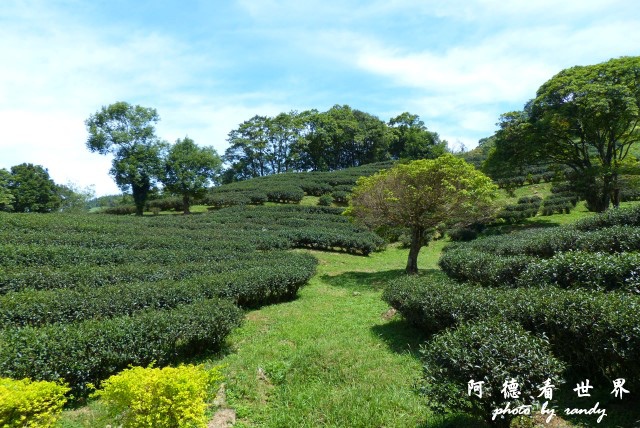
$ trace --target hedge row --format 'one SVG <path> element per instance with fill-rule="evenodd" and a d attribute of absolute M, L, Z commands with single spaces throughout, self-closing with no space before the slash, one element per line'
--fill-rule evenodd
<path fill-rule="evenodd" d="M 86 248 L 68 245 L 40 245 L 0 244 L 0 267 L 38 267 L 43 266 L 62 267 L 73 264 L 89 264 L 93 266 L 107 266 L 134 262 L 138 263 L 173 264 L 181 262 L 215 262 L 235 258 L 237 252 L 250 251 L 255 248 L 248 242 L 235 242 L 228 240 L 219 242 L 220 249 L 216 251 L 201 251 L 195 248 L 188 250 L 174 250 L 170 251 L 162 249 L 144 250 L 146 251 L 118 248 L 114 249 Z"/>
<path fill-rule="evenodd" d="M 533 287 L 556 286 L 563 288 L 585 288 L 593 290 L 606 291 L 618 290 L 633 293 L 640 293 L 640 253 L 622 253 L 612 254 L 577 251 L 556 254 L 551 259 L 540 259 L 523 255 L 503 256 L 481 251 L 458 249 L 445 252 L 439 261 L 439 266 L 449 277 L 461 282 L 470 282 L 489 287 Z"/>
<path fill-rule="evenodd" d="M 600 229 L 611 226 L 619 225 L 638 226 L 640 227 L 640 204 L 627 208 L 611 209 L 597 215 L 582 219 L 575 222 L 572 227 L 578 230 L 585 231 L 590 231 Z"/>
<path fill-rule="evenodd" d="M 553 288 L 539 289 L 495 289 L 459 284 L 441 275 L 434 275 L 427 277 L 405 277 L 390 283 L 384 291 L 383 298 L 409 320 L 429 333 L 436 333 L 464 322 L 498 316 L 506 322 L 520 323 L 526 330 L 548 338 L 555 355 L 575 368 L 589 375 L 623 377 L 638 385 L 640 377 L 640 297 L 613 293 L 603 293 Z"/>
<path fill-rule="evenodd" d="M 46 291 L 29 290 L 0 296 L 0 328 L 16 326 L 37 326 L 56 323 L 66 323 L 128 315 L 147 309 L 166 310 L 182 304 L 187 304 L 215 297 L 225 297 L 243 306 L 255 306 L 290 299 L 295 296 L 299 288 L 313 276 L 317 262 L 312 256 L 304 254 L 290 254 L 287 263 L 278 265 L 266 264 L 214 275 L 199 276 L 186 280 L 153 282 L 129 283 L 93 288 L 88 287 Z"/>
<path fill-rule="evenodd" d="M 571 227 L 563 227 L 548 229 L 535 229 L 504 235 L 500 235 L 483 238 L 464 244 L 449 245 L 445 252 L 458 249 L 464 249 L 480 251 L 506 256 L 521 255 L 549 258 L 560 252 L 577 251 L 615 253 L 640 251 L 640 227 L 630 226 L 612 226 L 588 232 L 584 232 Z"/>
<path fill-rule="evenodd" d="M 52 325 L 38 328 L 26 327 L 0 330 L 0 376 L 56 381 L 62 379 L 70 385 L 74 394 L 82 396 L 88 392 L 87 383 L 95 384 L 130 365 L 147 365 L 154 361 L 157 365 L 165 365 L 179 358 L 190 357 L 202 352 L 219 349 L 224 339 L 234 327 L 238 326 L 242 318 L 242 312 L 231 301 L 212 299 L 181 306 L 169 311 L 146 311 L 135 315 L 102 320 L 93 320 L 72 324 Z"/>

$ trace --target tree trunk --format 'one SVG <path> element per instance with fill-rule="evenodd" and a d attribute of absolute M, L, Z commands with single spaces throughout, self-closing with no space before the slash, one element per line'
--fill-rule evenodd
<path fill-rule="evenodd" d="M 184 194 L 183 197 L 183 214 L 186 215 L 190 214 L 190 199 L 188 194 Z"/>
<path fill-rule="evenodd" d="M 409 275 L 414 275 L 418 274 L 417 258 L 420 250 L 423 244 L 423 237 L 424 231 L 422 228 L 416 227 L 411 229 L 411 241 L 407 265 L 406 268 L 406 273 Z"/>
<path fill-rule="evenodd" d="M 148 193 L 148 189 L 142 186 L 132 185 L 131 190 L 132 188 L 132 193 L 136 210 L 136 216 L 143 216 L 144 207 Z"/>

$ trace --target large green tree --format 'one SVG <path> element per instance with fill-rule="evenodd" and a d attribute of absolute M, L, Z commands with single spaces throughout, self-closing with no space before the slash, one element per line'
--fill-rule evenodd
<path fill-rule="evenodd" d="M 137 106 L 133 106 L 125 102 L 117 102 L 108 106 L 104 106 L 97 112 L 89 117 L 85 123 L 89 132 L 89 136 L 86 144 L 89 150 L 105 155 L 110 153 L 114 156 L 110 173 L 114 178 L 116 183 L 124 192 L 131 191 L 133 196 L 137 215 L 142 215 L 145 203 L 148 196 L 157 183 L 163 172 L 163 164 L 162 159 L 166 146 L 155 134 L 155 124 L 160 120 L 156 109 Z"/>
<path fill-rule="evenodd" d="M 43 213 L 55 211 L 60 207 L 62 201 L 58 193 L 58 187 L 50 177 L 48 171 L 40 165 L 35 165 L 28 163 L 12 166 L 7 187 L 14 198 L 13 205 L 14 212 L 38 212 Z"/>
<path fill-rule="evenodd" d="M 162 181 L 165 187 L 169 192 L 182 196 L 184 214 L 189 214 L 192 200 L 205 192 L 208 186 L 221 171 L 222 160 L 213 147 L 198 147 L 192 139 L 186 137 L 182 140 L 178 139 L 174 145 L 170 147 L 165 160 L 165 173 Z"/>
<path fill-rule="evenodd" d="M 388 124 L 390 137 L 389 152 L 392 159 L 415 159 L 436 158 L 446 152 L 446 141 L 442 141 L 437 133 L 429 131 L 419 116 L 405 112 L 389 120 Z"/>
<path fill-rule="evenodd" d="M 360 178 L 355 186 L 346 214 L 371 228 L 377 228 L 382 226 L 405 227 L 411 230 L 411 242 L 406 270 L 407 274 L 417 274 L 418 270 L 417 260 L 420 249 L 428 243 L 429 235 L 436 227 L 464 226 L 490 219 L 496 211 L 493 202 L 497 188 L 488 177 L 463 160 L 450 154 L 446 154 L 433 160 L 418 160 L 405 164 L 401 164 L 372 176 Z"/>
<path fill-rule="evenodd" d="M 586 199 L 589 209 L 598 212 L 604 211 L 612 204 L 617 207 L 619 203 L 619 176 L 629 168 L 629 151 L 640 139 L 640 57 L 623 57 L 598 64 L 587 66 L 577 66 L 563 70 L 540 87 L 535 98 L 526 105 L 523 111 L 508 113 L 502 116 L 499 130 L 496 135 L 496 147 L 489 160 L 489 164 L 516 160 L 522 162 L 550 161 L 570 168 L 573 172 L 569 177 Z"/>
<path fill-rule="evenodd" d="M 3 168 L 0 171 L 0 211 L 13 211 L 13 203 L 15 199 L 9 188 L 9 184 L 11 177 L 10 172 Z"/>

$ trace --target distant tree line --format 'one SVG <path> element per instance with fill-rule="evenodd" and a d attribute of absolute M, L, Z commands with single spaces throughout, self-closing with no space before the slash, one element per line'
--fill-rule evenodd
<path fill-rule="evenodd" d="M 446 141 L 442 140 L 436 132 L 429 131 L 419 116 L 405 112 L 385 123 L 377 117 L 345 105 L 337 105 L 324 112 L 313 110 L 299 112 L 281 113 L 274 117 L 256 115 L 230 132 L 228 138 L 229 146 L 222 159 L 229 165 L 221 179 L 225 183 L 285 172 L 320 171 L 329 171 L 389 160 L 435 158 L 446 152 Z"/>
<path fill-rule="evenodd" d="M 89 117 L 85 123 L 88 131 L 87 148 L 93 152 L 114 156 L 110 173 L 122 191 L 131 192 L 138 216 L 142 214 L 147 200 L 160 183 L 166 194 L 181 197 L 185 213 L 189 212 L 189 204 L 204 193 L 209 185 L 220 182 L 226 183 L 287 172 L 330 171 L 390 160 L 435 158 L 446 152 L 446 142 L 427 128 L 417 115 L 403 113 L 386 123 L 372 115 L 349 107 L 337 105 L 325 112 L 312 111 L 281 113 L 274 117 L 256 116 L 242 123 L 228 134 L 229 147 L 221 157 L 210 147 L 199 147 L 188 137 L 171 145 L 156 136 L 154 126 L 160 119 L 155 109 L 131 105 L 125 102 L 118 102 L 105 107 Z"/>

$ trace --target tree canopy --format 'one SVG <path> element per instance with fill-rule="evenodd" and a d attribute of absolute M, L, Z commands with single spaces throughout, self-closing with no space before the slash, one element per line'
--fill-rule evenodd
<path fill-rule="evenodd" d="M 346 214 L 371 228 L 377 228 L 381 226 L 405 227 L 411 230 L 411 244 L 406 270 L 410 275 L 418 272 L 417 259 L 420 248 L 428 242 L 429 234 L 438 226 L 463 226 L 488 220 L 496 212 L 492 202 L 495 197 L 497 188 L 488 177 L 463 160 L 447 154 L 432 160 L 418 160 L 405 164 L 401 164 L 372 176 L 359 179 L 353 193 Z"/>
<path fill-rule="evenodd" d="M 89 150 L 105 155 L 110 153 L 114 156 L 110 173 L 122 191 L 131 191 L 133 196 L 137 215 L 142 215 L 145 202 L 149 193 L 155 186 L 163 172 L 162 156 L 166 146 L 155 134 L 155 124 L 159 121 L 159 117 L 155 109 L 138 106 L 133 106 L 125 102 L 117 102 L 105 107 L 88 118 L 85 123 L 89 133 L 87 144 Z"/>
<path fill-rule="evenodd" d="M 244 122 L 229 133 L 228 141 L 230 145 L 223 157 L 229 168 L 225 171 L 223 181 L 228 182 L 286 172 L 319 171 L 329 171 L 395 159 L 417 159 L 437 157 L 446 151 L 446 141 L 441 141 L 437 133 L 429 131 L 417 115 L 404 113 L 386 123 L 371 114 L 354 109 L 347 105 L 336 105 L 326 111 L 310 110 L 302 112 L 281 113 L 274 117 L 256 116 Z"/>
<path fill-rule="evenodd" d="M 192 139 L 186 137 L 182 139 L 178 139 L 174 145 L 169 148 L 165 161 L 165 172 L 162 181 L 166 189 L 171 193 L 183 196 L 183 209 L 185 214 L 189 213 L 192 199 L 203 194 L 216 175 L 220 173 L 222 161 L 213 147 L 198 147 Z"/>
<path fill-rule="evenodd" d="M 58 188 L 54 182 L 50 177 L 48 171 L 40 165 L 35 165 L 28 163 L 12 166 L 7 187 L 14 199 L 12 205 L 15 212 L 38 212 L 42 213 L 56 211 L 61 205 L 62 201 L 58 193 Z"/>
<path fill-rule="evenodd" d="M 499 130 L 496 134 L 496 146 L 488 161 L 490 165 L 523 162 L 548 161 L 571 168 L 573 172 L 569 177 L 583 193 L 589 209 L 600 212 L 608 208 L 611 202 L 617 207 L 619 203 L 619 176 L 636 162 L 629 162 L 629 149 L 640 140 L 640 57 L 623 57 L 595 65 L 577 66 L 563 70 L 540 87 L 535 98 L 525 105 L 523 111 L 506 113 L 501 117 Z"/>
<path fill-rule="evenodd" d="M 0 211 L 13 211 L 13 203 L 15 199 L 9 188 L 9 184 L 11 177 L 10 172 L 3 168 L 0 171 Z"/>

